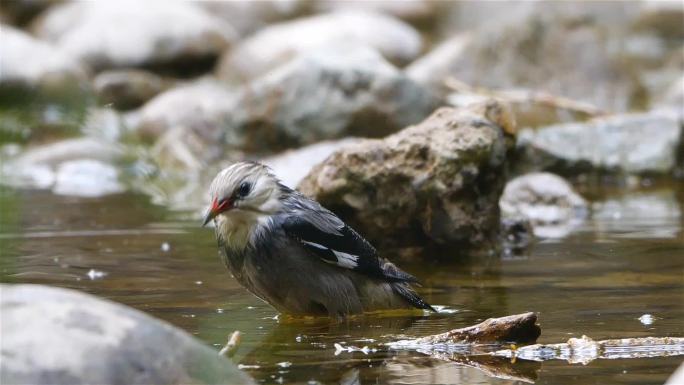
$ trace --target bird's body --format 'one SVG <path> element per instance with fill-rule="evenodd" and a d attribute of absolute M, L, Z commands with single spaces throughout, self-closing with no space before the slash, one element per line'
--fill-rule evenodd
<path fill-rule="evenodd" d="M 409 283 L 416 282 L 415 278 L 379 256 L 372 246 L 334 214 L 307 197 L 281 184 L 265 166 L 256 163 L 245 162 L 235 164 L 219 173 L 211 187 L 213 204 L 206 221 L 214 219 L 220 254 L 225 264 L 241 285 L 282 312 L 293 314 L 309 314 L 344 316 L 374 310 L 408 308 L 414 307 L 434 310 L 411 289 Z"/>

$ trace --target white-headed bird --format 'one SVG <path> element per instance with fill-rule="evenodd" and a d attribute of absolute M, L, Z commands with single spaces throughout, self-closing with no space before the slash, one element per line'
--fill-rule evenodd
<path fill-rule="evenodd" d="M 237 281 L 258 297 L 285 313 L 300 315 L 325 315 L 341 317 L 366 311 L 415 307 L 435 311 L 408 284 L 417 282 L 416 278 L 400 269 L 386 259 L 379 257 L 374 247 L 333 213 L 315 201 L 282 184 L 265 165 L 252 162 L 240 162 L 230 166 L 219 173 L 210 185 L 211 207 L 207 213 L 204 224 L 214 220 L 220 256 Z"/>

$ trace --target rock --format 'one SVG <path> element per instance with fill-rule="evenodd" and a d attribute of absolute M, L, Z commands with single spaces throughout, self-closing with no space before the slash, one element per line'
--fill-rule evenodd
<path fill-rule="evenodd" d="M 426 55 L 412 63 L 407 69 L 408 76 L 422 84 L 430 86 L 439 93 L 444 93 L 444 81 L 450 77 L 474 86 L 496 89 L 523 88 L 543 90 L 556 95 L 585 102 L 606 110 L 625 111 L 644 104 L 642 95 L 645 91 L 634 68 L 621 60 L 619 54 L 611 54 L 613 41 L 608 41 L 603 25 L 586 22 L 568 22 L 542 14 L 532 16 L 513 22 L 486 24 L 487 28 L 458 34 L 439 45 Z"/>
<path fill-rule="evenodd" d="M 456 88 L 456 92 L 449 94 L 447 99 L 449 104 L 455 107 L 465 107 L 474 103 L 480 103 L 485 100 L 493 98 L 500 100 L 510 106 L 515 118 L 517 128 L 535 128 L 553 124 L 583 121 L 606 114 L 607 113 L 589 104 L 538 91 L 521 89 L 496 91 L 483 89 L 474 89 L 462 84 L 454 85 L 450 83 L 450 88 Z"/>
<path fill-rule="evenodd" d="M 534 242 L 534 231 L 532 225 L 528 219 L 520 217 L 514 217 L 510 218 L 502 218 L 501 225 L 501 237 L 502 253 L 504 257 L 509 257 L 523 254 L 526 249 Z"/>
<path fill-rule="evenodd" d="M 118 67 L 130 67 L 176 63 L 187 65 L 196 64 L 217 56 L 232 43 L 236 35 L 231 26 L 224 21 L 206 12 L 195 4 L 188 2 L 152 2 L 125 0 L 113 2 L 104 1 L 88 2 L 71 2 L 52 7 L 35 22 L 33 28 L 38 37 L 52 42 L 70 54 L 97 70 Z"/>
<path fill-rule="evenodd" d="M 360 10 L 371 11 L 386 14 L 403 20 L 409 23 L 423 27 L 430 27 L 430 24 L 434 22 L 438 14 L 438 6 L 437 2 L 426 0 L 405 0 L 401 1 L 381 0 L 357 2 L 353 2 L 342 0 L 323 0 L 317 2 L 318 9 L 323 12 L 337 11 Z"/>
<path fill-rule="evenodd" d="M 665 174 L 672 172 L 677 160 L 677 146 L 684 136 L 680 123 L 674 114 L 651 112 L 653 113 L 630 114 L 594 119 L 584 123 L 572 123 L 549 126 L 536 130 L 524 129 L 518 134 L 518 144 L 520 156 L 517 166 L 526 169 L 539 169 L 551 171 L 565 175 L 572 175 L 590 171 L 642 174 L 650 173 Z"/>
<path fill-rule="evenodd" d="M 572 187 L 563 179 L 556 175 L 548 173 L 532 173 L 514 179 L 507 183 L 499 202 L 502 216 L 506 218 L 524 218 L 532 224 L 535 235 L 541 237 L 562 237 L 566 235 L 574 228 L 581 223 L 588 213 L 586 201 L 574 191 Z"/>
<path fill-rule="evenodd" d="M 311 171 L 299 186 L 300 191 L 314 198 L 336 213 L 385 252 L 390 249 L 413 247 L 424 248 L 455 245 L 451 250 L 462 250 L 487 248 L 495 244 L 499 226 L 498 199 L 504 184 L 505 145 L 502 126 L 510 123 L 504 106 L 492 101 L 466 109 L 440 108 L 420 124 L 409 127 L 382 140 L 367 140 L 334 153 Z"/>
<path fill-rule="evenodd" d="M 3 2 L 3 6 L 0 13 L 10 22 L 15 25 L 25 25 L 46 9 L 49 7 L 62 1 L 63 0 L 12 0 Z"/>
<path fill-rule="evenodd" d="M 633 28 L 639 31 L 646 31 L 653 32 L 664 38 L 673 40 L 681 43 L 681 39 L 684 39 L 684 6 L 678 1 L 656 1 L 650 0 L 641 2 L 641 11 L 638 18 L 634 21 Z"/>
<path fill-rule="evenodd" d="M 354 138 L 347 138 L 334 141 L 325 141 L 303 147 L 298 149 L 290 150 L 259 160 L 264 164 L 272 168 L 274 174 L 278 176 L 285 185 L 293 188 L 299 184 L 302 179 L 309 173 L 314 166 L 323 161 L 334 152 L 346 147 L 359 143 L 362 139 Z"/>
<path fill-rule="evenodd" d="M 0 87 L 16 86 L 28 88 L 53 88 L 72 87 L 74 83 L 85 81 L 86 74 L 81 65 L 67 53 L 60 49 L 44 42 L 40 41 L 25 33 L 10 26 L 0 25 L 0 33 L 2 37 L 2 55 L 0 55 Z"/>
<path fill-rule="evenodd" d="M 198 133 L 209 141 L 217 142 L 222 135 L 224 125 L 224 121 L 234 105 L 232 93 L 227 89 L 219 85 L 215 80 L 210 78 L 180 86 L 159 94 L 143 106 L 142 109 L 129 118 L 129 122 L 141 136 L 147 139 L 154 139 L 158 138 L 175 127 L 181 127 Z"/>
<path fill-rule="evenodd" d="M 163 79 L 159 76 L 147 71 L 130 69 L 132 70 L 112 70 L 99 73 L 94 79 L 94 90 L 101 104 L 109 104 L 118 109 L 124 110 L 138 107 L 145 103 L 156 95 L 163 91 L 166 85 Z"/>
<path fill-rule="evenodd" d="M 122 157 L 125 152 L 119 145 L 96 138 L 85 137 L 76 139 L 69 139 L 32 148 L 7 162 L 3 162 L 3 166 L 0 170 L 2 174 L 2 184 L 23 188 L 38 188 L 45 189 L 52 188 L 58 193 L 79 196 L 98 196 L 122 191 L 121 185 L 116 181 L 118 172 L 110 164 Z"/>
<path fill-rule="evenodd" d="M 0 288 L 1 328 L 3 337 L 0 381 L 4 384 L 29 383 L 69 384 L 146 384 L 213 383 L 250 384 L 255 383 L 230 361 L 218 355 L 213 349 L 203 344 L 184 331 L 129 307 L 72 290 L 39 285 L 14 285 L 2 284 Z"/>
<path fill-rule="evenodd" d="M 96 160 L 83 159 L 81 160 L 74 160 L 61 163 L 57 168 L 56 172 L 55 183 L 52 190 L 55 194 L 84 197 L 96 197 L 123 192 L 124 188 L 118 180 L 119 176 L 117 169 L 113 166 Z"/>
<path fill-rule="evenodd" d="M 366 47 L 341 44 L 331 48 L 323 48 L 304 54 L 244 87 L 238 94 L 236 103 L 227 119 L 226 142 L 231 147 L 256 152 L 265 152 L 310 144 L 322 140 L 361 135 L 371 137 L 384 136 L 410 124 L 418 122 L 429 114 L 435 106 L 434 101 L 426 91 L 406 77 L 403 73 L 387 62 L 374 50 Z"/>
<path fill-rule="evenodd" d="M 670 87 L 667 91 L 656 104 L 656 108 L 675 111 L 680 116 L 680 120 L 684 120 L 684 74 L 672 83 Z"/>
<path fill-rule="evenodd" d="M 260 1 L 217 1 L 199 2 L 200 5 L 214 15 L 224 20 L 234 27 L 240 36 L 247 36 L 260 29 L 272 23 L 292 18 L 309 12 L 313 2 L 306 0 L 262 0 Z"/>
<path fill-rule="evenodd" d="M 357 45 L 368 46 L 376 49 L 388 60 L 397 64 L 405 64 L 411 61 L 420 53 L 422 46 L 421 38 L 417 31 L 402 22 L 385 15 L 368 12 L 354 12 L 350 11 L 319 15 L 272 25 L 263 29 L 242 42 L 223 57 L 219 69 L 219 77 L 230 82 L 245 82 L 267 73 L 275 68 L 305 52 L 322 47 L 344 51 L 336 45 L 346 43 L 350 46 Z"/>

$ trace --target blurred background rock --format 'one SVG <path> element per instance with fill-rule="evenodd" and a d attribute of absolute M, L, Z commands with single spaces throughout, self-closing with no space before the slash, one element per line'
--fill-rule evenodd
<path fill-rule="evenodd" d="M 442 105 L 473 112 L 493 98 L 512 113 L 508 123 L 493 122 L 485 113 L 472 117 L 496 126 L 507 147 L 503 156 L 498 149 L 488 156 L 505 157 L 496 176 L 497 185 L 526 172 L 549 171 L 568 178 L 577 186 L 616 183 L 625 187 L 639 177 L 675 178 L 683 175 L 684 10 L 680 2 L 640 1 L 582 2 L 500 2 L 291 0 L 240 2 L 41 1 L 7 0 L 0 7 L 0 135 L 3 185 L 53 189 L 55 193 L 94 196 L 132 190 L 150 194 L 156 203 L 198 211 L 205 205 L 204 185 L 224 164 L 241 159 L 266 160 L 294 186 L 308 175 L 308 192 L 318 195 L 334 186 L 312 186 L 324 166 L 308 171 L 334 153 L 327 161 L 338 168 L 363 169 L 384 158 L 380 155 L 347 163 L 361 138 L 383 138 L 423 121 Z M 385 227 L 358 220 L 360 197 L 328 202 L 366 233 L 377 233 Z M 369 174 L 352 172 L 356 183 L 393 191 L 394 179 L 379 187 Z M 478 177 L 464 164 L 445 160 L 439 164 L 457 168 L 462 178 L 475 181 Z M 409 130 L 414 137 L 434 135 L 428 121 Z M 449 134 L 440 145 L 479 151 L 461 146 L 463 138 Z M 427 225 L 417 217 L 401 228 L 423 228 L 415 236 L 424 238 Z M 432 181 L 444 177 L 433 167 L 422 178 Z M 498 205 L 482 209 L 498 222 Z M 475 231 L 472 241 L 497 238 Z M 440 204 L 447 218 L 458 214 Z M 442 122 L 445 127 L 474 123 Z M 495 202 L 503 190 L 491 191 Z M 458 152 L 439 155 L 459 158 Z M 474 205 L 477 193 L 466 204 Z"/>

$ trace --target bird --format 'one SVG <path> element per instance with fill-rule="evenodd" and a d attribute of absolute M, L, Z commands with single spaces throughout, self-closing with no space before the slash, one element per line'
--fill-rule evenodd
<path fill-rule="evenodd" d="M 378 310 L 415 308 L 433 311 L 436 310 L 415 292 L 410 284 L 420 284 L 414 276 L 402 270 L 385 258 L 381 257 L 373 246 L 335 214 L 307 196 L 283 184 L 266 165 L 256 162 L 237 162 L 219 172 L 209 187 L 211 204 L 203 220 L 203 227 L 213 220 L 221 259 L 235 279 L 249 291 L 282 313 L 294 315 L 326 316 L 340 318 Z"/>

